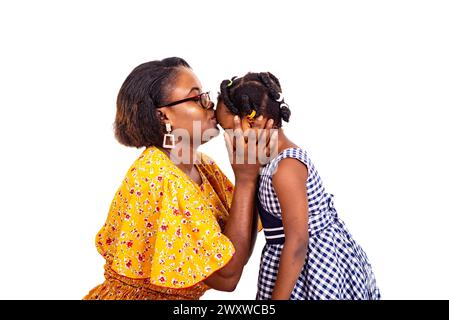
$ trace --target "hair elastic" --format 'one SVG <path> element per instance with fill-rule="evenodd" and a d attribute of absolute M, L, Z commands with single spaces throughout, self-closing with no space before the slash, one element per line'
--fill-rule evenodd
<path fill-rule="evenodd" d="M 277 93 L 279 94 L 279 98 L 275 101 L 279 102 L 282 102 L 284 99 L 283 94 L 281 92 Z"/>
<path fill-rule="evenodd" d="M 256 111 L 254 110 L 252 110 L 251 114 L 250 114 L 246 117 L 251 120 L 255 117 L 256 113 Z"/>

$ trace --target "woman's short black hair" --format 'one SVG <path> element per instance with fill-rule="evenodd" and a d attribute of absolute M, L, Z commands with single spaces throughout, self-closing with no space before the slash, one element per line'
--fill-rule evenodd
<path fill-rule="evenodd" d="M 281 86 L 279 81 L 271 72 L 253 73 L 249 72 L 243 77 L 239 78 L 235 77 L 230 80 L 223 80 L 220 86 L 219 100 L 223 101 L 224 103 L 233 114 L 243 117 L 248 115 L 255 111 L 256 113 L 255 117 L 262 115 L 273 120 L 276 127 L 282 127 L 282 120 L 288 122 L 291 114 L 289 107 L 284 101 L 282 94 Z"/>
<path fill-rule="evenodd" d="M 128 76 L 120 88 L 117 99 L 117 107 L 114 128 L 115 137 L 121 144 L 139 148 L 145 146 L 161 146 L 163 141 L 164 129 L 156 108 L 166 103 L 167 96 L 170 86 L 180 67 L 185 67 L 190 68 L 189 64 L 181 58 L 175 57 L 165 59 L 147 62 L 136 67 Z"/>

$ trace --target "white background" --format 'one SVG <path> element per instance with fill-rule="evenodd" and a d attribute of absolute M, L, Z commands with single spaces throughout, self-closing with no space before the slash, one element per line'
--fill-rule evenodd
<path fill-rule="evenodd" d="M 233 1 L 2 1 L 0 5 L 0 129 L 1 145 L 0 188 L 0 299 L 80 299 L 93 287 L 103 281 L 103 259 L 95 250 L 94 237 L 106 219 L 110 202 L 128 168 L 141 151 L 121 146 L 114 139 L 112 131 L 117 91 L 131 70 L 140 63 L 170 56 L 181 56 L 189 62 L 207 90 L 217 91 L 221 80 L 250 71 L 271 71 L 280 78 L 286 99 L 292 110 L 291 122 L 286 126 L 287 134 L 298 144 L 308 150 L 329 191 L 335 195 L 337 210 L 371 260 L 384 299 L 449 299 L 449 246 L 447 184 L 449 173 L 447 110 L 449 106 L 449 6 L 447 1 Z M 255 299 L 259 255 L 264 241 L 260 236 L 253 256 L 235 293 L 207 292 L 203 299 Z M 217 160 L 229 177 L 233 178 L 221 136 L 201 148 Z"/>

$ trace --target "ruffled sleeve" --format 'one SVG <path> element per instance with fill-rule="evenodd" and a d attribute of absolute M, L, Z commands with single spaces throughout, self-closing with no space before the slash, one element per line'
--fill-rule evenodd
<path fill-rule="evenodd" d="M 205 154 L 201 153 L 201 163 L 200 168 L 207 178 L 221 202 L 222 205 L 219 211 L 220 212 L 218 220 L 223 230 L 228 218 L 232 204 L 234 189 L 234 185 L 229 179 L 223 172 L 214 160 Z M 263 228 L 260 218 L 258 220 L 258 231 L 260 232 Z"/>
<path fill-rule="evenodd" d="M 178 288 L 186 288 L 204 280 L 214 272 L 227 264 L 232 257 L 235 251 L 231 241 L 223 234 L 217 221 L 207 204 L 203 202 L 191 188 L 184 188 L 176 181 L 166 183 L 166 192 L 175 196 L 164 198 L 161 208 L 161 213 L 158 223 L 157 237 L 152 261 L 151 282 L 157 285 Z"/>
<path fill-rule="evenodd" d="M 181 177 L 176 167 L 161 154 L 153 152 L 151 159 L 143 158 L 130 169 L 112 202 L 106 223 L 97 235 L 97 249 L 105 258 L 112 269 L 119 274 L 133 279 L 147 279 L 154 285 L 172 288 L 188 288 L 204 280 L 214 272 L 227 264 L 234 254 L 235 250 L 230 240 L 224 235 L 208 201 L 202 196 L 199 187 Z"/>

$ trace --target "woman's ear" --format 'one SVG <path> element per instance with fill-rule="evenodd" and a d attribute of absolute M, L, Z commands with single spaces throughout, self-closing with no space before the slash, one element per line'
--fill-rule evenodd
<path fill-rule="evenodd" d="M 168 108 L 163 107 L 156 110 L 157 115 L 160 121 L 165 124 L 166 123 L 170 123 L 170 120 L 171 116 L 169 111 Z"/>

